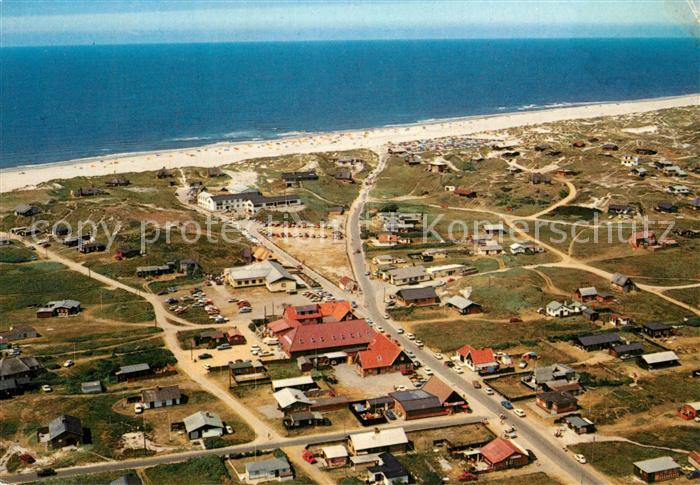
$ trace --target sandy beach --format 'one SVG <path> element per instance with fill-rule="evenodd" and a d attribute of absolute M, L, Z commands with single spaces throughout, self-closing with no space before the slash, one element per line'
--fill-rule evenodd
<path fill-rule="evenodd" d="M 56 179 L 156 170 L 162 167 L 171 168 L 190 166 L 211 167 L 253 158 L 279 156 L 287 154 L 326 151 L 338 151 L 363 148 L 377 148 L 387 144 L 424 139 L 466 135 L 499 130 L 520 126 L 567 120 L 631 114 L 700 104 L 700 94 L 683 96 L 575 106 L 454 119 L 408 125 L 383 127 L 372 129 L 323 133 L 298 137 L 252 142 L 221 143 L 184 149 L 111 155 L 42 165 L 18 167 L 0 171 L 0 192 L 33 187 L 41 183 Z"/>

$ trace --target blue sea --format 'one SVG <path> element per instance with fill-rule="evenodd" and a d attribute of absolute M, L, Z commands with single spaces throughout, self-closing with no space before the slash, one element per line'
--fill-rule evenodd
<path fill-rule="evenodd" d="M 0 168 L 124 152 L 192 146 L 222 141 L 278 138 L 295 133 L 351 129 L 546 107 L 566 103 L 580 103 L 680 95 L 700 91 L 700 43 L 691 39 L 593 40 L 452 40 L 140 45 L 0 48 Z"/>

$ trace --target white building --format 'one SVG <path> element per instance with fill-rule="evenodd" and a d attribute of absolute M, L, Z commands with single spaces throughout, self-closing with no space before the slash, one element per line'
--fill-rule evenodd
<path fill-rule="evenodd" d="M 235 288 L 240 288 L 260 286 L 265 286 L 269 291 L 274 292 L 284 291 L 291 292 L 296 291 L 297 287 L 297 279 L 278 263 L 274 261 L 267 260 L 240 267 L 235 267 L 224 269 L 224 276 L 227 283 Z"/>
<path fill-rule="evenodd" d="M 211 211 L 233 211 L 253 215 L 263 209 L 276 209 L 301 206 L 302 202 L 299 196 L 295 195 L 269 196 L 265 196 L 259 191 L 255 189 L 249 189 L 242 192 L 233 194 L 228 193 L 220 194 L 212 194 L 206 191 L 199 193 L 197 197 L 197 204 L 201 207 Z"/>

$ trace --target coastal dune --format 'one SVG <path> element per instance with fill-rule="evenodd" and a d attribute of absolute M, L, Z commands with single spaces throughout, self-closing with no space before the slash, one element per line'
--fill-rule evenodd
<path fill-rule="evenodd" d="M 323 133 L 271 140 L 246 142 L 222 143 L 183 149 L 121 154 L 48 164 L 12 168 L 0 171 L 0 193 L 30 187 L 55 179 L 65 179 L 81 176 L 94 176 L 143 171 L 190 166 L 210 167 L 227 164 L 253 158 L 270 157 L 295 153 L 306 153 L 324 151 L 340 151 L 364 148 L 375 149 L 384 145 L 422 139 L 467 135 L 529 125 L 567 120 L 631 114 L 700 104 L 700 93 L 684 96 L 584 105 L 453 119 L 407 125 L 391 126 L 360 130 Z"/>

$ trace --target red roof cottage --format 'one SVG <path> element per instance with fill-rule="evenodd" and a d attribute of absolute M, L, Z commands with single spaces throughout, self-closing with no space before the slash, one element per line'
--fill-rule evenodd
<path fill-rule="evenodd" d="M 651 231 L 646 230 L 633 233 L 628 240 L 630 244 L 633 248 L 645 248 L 649 246 L 655 246 L 657 243 L 657 239 L 655 233 Z"/>
<path fill-rule="evenodd" d="M 492 471 L 511 468 L 524 466 L 529 463 L 529 457 L 526 451 L 522 450 L 512 441 L 500 438 L 496 438 L 480 449 L 480 453 L 483 461 L 487 463 Z"/>
<path fill-rule="evenodd" d="M 435 395 L 446 410 L 451 413 L 470 410 L 468 404 L 464 398 L 443 381 L 436 376 L 432 376 L 425 384 L 422 389 L 431 394 Z"/>
<path fill-rule="evenodd" d="M 466 345 L 457 350 L 460 361 L 466 365 L 470 369 L 481 374 L 497 372 L 499 365 L 491 348 L 475 348 L 469 345 Z"/>
<path fill-rule="evenodd" d="M 358 352 L 356 362 L 358 366 L 358 370 L 363 377 L 370 375 L 374 375 L 409 370 L 413 370 L 413 362 L 403 351 L 397 343 L 382 334 L 378 333 L 370 343 L 367 349 Z"/>

